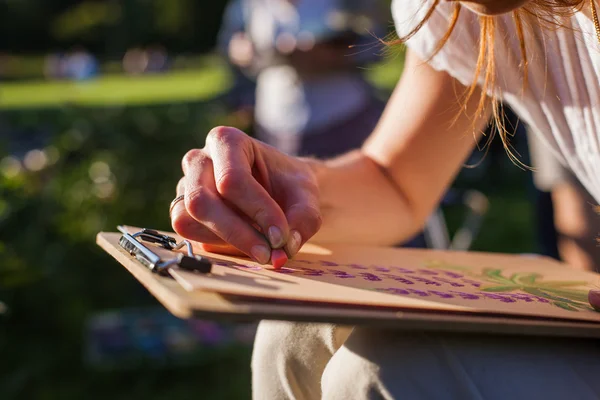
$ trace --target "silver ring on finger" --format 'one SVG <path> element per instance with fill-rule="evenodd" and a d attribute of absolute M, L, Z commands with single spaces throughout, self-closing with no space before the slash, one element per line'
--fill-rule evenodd
<path fill-rule="evenodd" d="M 179 195 L 171 202 L 169 210 L 169 215 L 170 217 L 174 208 L 180 201 L 184 200 L 185 195 Z"/>

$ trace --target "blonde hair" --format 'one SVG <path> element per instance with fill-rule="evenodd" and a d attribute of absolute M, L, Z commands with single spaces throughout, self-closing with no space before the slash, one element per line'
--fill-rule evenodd
<path fill-rule="evenodd" d="M 482 92 L 475 115 L 481 115 L 491 102 L 493 113 L 493 121 L 496 128 L 487 140 L 488 145 L 497 131 L 500 135 L 503 145 L 512 161 L 518 165 L 525 166 L 512 152 L 508 138 L 508 131 L 504 125 L 502 107 L 497 96 L 488 97 L 487 93 L 494 89 L 496 85 L 495 46 L 496 16 L 479 16 L 480 29 L 479 42 L 479 52 L 473 81 L 465 93 L 464 104 L 470 99 L 479 83 L 480 78 L 483 77 Z M 585 0 L 531 0 L 527 4 L 511 12 L 516 28 L 516 34 L 520 44 L 521 60 L 521 66 L 523 77 L 523 87 L 527 87 L 528 73 L 528 61 L 525 38 L 525 24 L 537 24 L 549 29 L 563 26 L 563 20 L 581 9 Z M 430 56 L 430 60 L 441 50 L 448 41 L 458 22 L 463 6 L 457 1 L 454 5 L 448 28 L 445 34 L 439 41 L 434 51 Z M 441 0 L 434 0 L 421 21 L 406 35 L 391 43 L 404 43 L 417 33 L 432 16 Z"/>

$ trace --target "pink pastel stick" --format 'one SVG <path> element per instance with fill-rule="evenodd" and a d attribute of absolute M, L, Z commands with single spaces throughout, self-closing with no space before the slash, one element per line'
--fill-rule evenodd
<path fill-rule="evenodd" d="M 274 249 L 271 254 L 271 262 L 274 268 L 274 269 L 278 270 L 282 268 L 288 260 L 288 256 L 287 255 L 283 249 Z"/>

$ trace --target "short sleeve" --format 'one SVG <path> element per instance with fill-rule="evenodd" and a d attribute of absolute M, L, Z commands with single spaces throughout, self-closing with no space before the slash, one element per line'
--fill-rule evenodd
<path fill-rule="evenodd" d="M 440 40 L 447 33 L 454 9 L 454 2 L 441 1 L 430 18 L 419 31 L 406 42 L 406 46 L 417 54 L 421 59 L 426 60 L 434 69 L 446 72 L 461 82 L 464 86 L 470 86 L 473 82 L 476 68 L 479 48 L 479 22 L 476 14 L 466 9 L 461 10 L 459 20 L 449 39 L 442 49 L 431 58 Z M 392 4 L 392 12 L 398 37 L 403 37 L 407 35 L 423 20 L 433 1 L 429 0 L 394 0 Z"/>

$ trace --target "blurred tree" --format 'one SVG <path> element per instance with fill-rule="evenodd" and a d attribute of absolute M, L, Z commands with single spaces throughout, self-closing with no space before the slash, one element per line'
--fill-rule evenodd
<path fill-rule="evenodd" d="M 205 52 L 214 46 L 222 15 L 226 2 L 179 0 L 59 0 L 48 1 L 40 0 L 0 0 L 0 52 L 22 53 L 42 53 L 58 50 L 67 50 L 74 46 L 82 46 L 103 58 L 118 58 L 130 47 L 159 43 L 164 45 L 171 52 Z"/>
<path fill-rule="evenodd" d="M 192 17 L 188 11 L 193 8 L 193 2 L 189 0 L 155 0 L 154 6 L 157 30 L 167 35 L 175 35 L 189 33 L 188 31 L 192 26 Z"/>
<path fill-rule="evenodd" d="M 3 361 L 0 365 L 0 399 L 14 399 L 144 398 L 149 399 L 167 398 L 161 390 L 171 392 L 170 398 L 190 398 L 195 388 L 224 394 L 228 398 L 241 398 L 248 390 L 248 354 L 232 353 L 237 384 L 230 388 L 223 382 L 229 375 L 215 372 L 211 378 L 204 379 L 211 369 L 200 363 L 192 374 L 180 374 L 163 389 L 164 380 L 136 371 L 133 381 L 117 370 L 102 376 L 84 367 L 82 356 L 86 338 L 82 335 L 86 320 L 93 312 L 107 309 L 156 304 L 136 282 L 95 245 L 95 234 L 102 230 L 113 230 L 120 223 L 169 229 L 168 205 L 174 196 L 174 188 L 182 174 L 179 166 L 182 155 L 191 148 L 202 146 L 209 127 L 218 124 L 222 108 L 215 103 L 184 103 L 159 106 L 130 108 L 112 107 L 97 109 L 67 107 L 56 110 L 24 110 L 3 113 L 7 123 L 0 132 L 0 270 L 0 300 L 10 311 L 7 316 L 0 313 L 0 351 Z M 30 144 L 29 148 L 16 149 L 15 144 L 5 140 L 7 130 L 19 130 L 18 136 Z M 46 143 L 30 143 L 35 130 L 45 129 Z M 157 368 L 150 363 L 139 368 Z M 107 384 L 98 384 L 103 378 Z"/>

